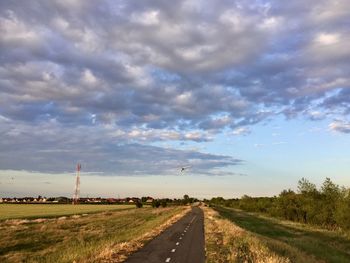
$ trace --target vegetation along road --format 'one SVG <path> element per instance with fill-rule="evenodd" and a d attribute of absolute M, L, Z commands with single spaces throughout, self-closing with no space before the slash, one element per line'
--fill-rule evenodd
<path fill-rule="evenodd" d="M 56 218 L 50 213 L 28 213 L 30 219 L 21 216 L 16 211 L 12 210 L 12 216 L 21 218 L 0 220 L 0 262 L 94 262 L 125 262 L 129 263 L 174 262 L 183 263 L 190 262 L 202 263 L 251 262 L 286 263 L 319 263 L 324 262 L 337 263 L 350 262 L 350 236 L 348 231 L 342 230 L 329 230 L 313 225 L 283 220 L 224 206 L 204 207 L 178 206 L 163 208 L 121 209 L 126 207 L 120 206 L 118 210 L 98 212 L 89 205 L 91 214 L 81 214 L 69 215 L 72 211 L 65 211 L 66 215 L 62 217 L 61 210 Z M 85 206 L 77 206 L 81 212 L 87 212 Z M 23 208 L 30 209 L 26 204 Z"/>
<path fill-rule="evenodd" d="M 274 255 L 288 259 L 286 262 L 298 262 L 302 263 L 307 262 L 333 262 L 335 263 L 350 262 L 350 236 L 345 232 L 335 231 L 331 231 L 304 224 L 267 217 L 241 211 L 236 209 L 221 207 L 214 207 L 220 217 L 226 219 L 237 226 L 256 239 Z M 254 262 L 254 255 L 248 249 L 245 249 L 247 253 L 243 256 L 250 262 Z M 282 262 L 280 259 L 275 262 Z M 240 246 L 239 249 L 242 250 Z"/>

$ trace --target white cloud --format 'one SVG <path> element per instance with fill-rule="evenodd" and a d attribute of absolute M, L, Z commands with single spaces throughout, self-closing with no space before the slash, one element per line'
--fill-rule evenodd
<path fill-rule="evenodd" d="M 338 43 L 340 39 L 340 35 L 336 33 L 330 34 L 332 33 L 318 33 L 315 38 L 315 42 L 320 44 L 323 45 L 330 45 Z"/>
<path fill-rule="evenodd" d="M 240 127 L 235 129 L 234 129 L 232 133 L 234 135 L 246 135 L 250 133 L 251 133 L 250 129 L 246 127 Z"/>
<path fill-rule="evenodd" d="M 349 3 L 348 0 L 338 0 L 336 1 L 320 1 L 320 4 L 315 6 L 312 10 L 311 15 L 311 19 L 317 23 L 328 23 L 339 20 L 341 18 L 347 18 L 349 14 L 348 11 L 349 7 Z"/>
<path fill-rule="evenodd" d="M 350 133 L 350 122 L 348 121 L 336 120 L 329 124 L 329 126 L 328 126 L 330 130 L 343 133 Z"/>
<path fill-rule="evenodd" d="M 33 28 L 28 25 L 22 21 L 16 15 L 13 11 L 9 10 L 8 9 L 6 17 L 0 17 L 0 33 L 1 35 L 0 42 L 10 43 L 18 45 L 24 43 L 32 45 L 37 44 L 41 42 L 41 37 L 38 28 Z M 41 26 L 36 26 L 39 27 Z"/>
<path fill-rule="evenodd" d="M 98 82 L 98 80 L 91 71 L 92 70 L 86 69 L 85 69 L 82 74 L 82 80 L 83 84 L 88 85 L 96 85 Z"/>
<path fill-rule="evenodd" d="M 321 120 L 325 118 L 325 114 L 323 112 L 317 111 L 312 111 L 308 113 L 311 119 L 314 120 Z"/>
<path fill-rule="evenodd" d="M 227 10 L 220 15 L 219 20 L 222 23 L 228 26 L 230 30 L 239 33 L 239 32 L 243 32 L 246 28 L 246 27 L 250 25 L 252 21 L 251 21 L 249 16 L 245 16 L 239 11 L 241 10 L 234 9 L 230 9 L 232 10 Z"/>
<path fill-rule="evenodd" d="M 153 25 L 158 25 L 159 23 L 159 11 L 157 10 L 149 10 L 151 11 L 147 11 L 139 13 L 133 13 L 131 16 L 131 21 L 144 25 L 148 26 Z"/>
<path fill-rule="evenodd" d="M 283 19 L 279 17 L 266 17 L 259 26 L 261 29 L 266 30 L 275 30 L 279 28 L 283 25 Z"/>

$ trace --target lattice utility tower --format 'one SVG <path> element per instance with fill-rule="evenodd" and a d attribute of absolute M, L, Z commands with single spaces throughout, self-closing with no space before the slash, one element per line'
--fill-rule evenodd
<path fill-rule="evenodd" d="M 82 164 L 78 163 L 76 169 L 76 179 L 74 195 L 73 197 L 72 204 L 78 204 L 79 200 L 80 188 L 80 175 L 81 165 Z"/>

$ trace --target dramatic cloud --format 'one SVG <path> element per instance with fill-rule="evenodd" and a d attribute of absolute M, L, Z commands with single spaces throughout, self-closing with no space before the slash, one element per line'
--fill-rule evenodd
<path fill-rule="evenodd" d="M 283 115 L 290 119 L 299 116 L 315 121 L 330 116 L 335 119 L 339 116 L 349 115 L 350 59 L 349 4 L 347 0 L 333 1 L 293 1 L 288 3 L 277 1 L 222 1 L 218 3 L 196 0 L 180 1 L 175 5 L 161 1 L 104 1 L 97 3 L 90 1 L 39 1 L 33 0 L 18 2 L 4 0 L 0 4 L 0 121 L 8 142 L 2 141 L 1 155 L 14 154 L 21 140 L 29 155 L 34 148 L 46 149 L 46 144 L 51 143 L 52 149 L 62 149 L 62 141 L 86 143 L 83 156 L 102 141 L 107 145 L 110 141 L 114 150 L 103 147 L 98 151 L 107 159 L 118 150 L 120 160 L 127 160 L 132 155 L 122 149 L 135 149 L 135 145 L 146 152 L 153 147 L 150 143 L 162 141 L 183 141 L 204 142 L 212 140 L 216 135 L 228 130 L 234 135 L 247 134 L 250 126 Z M 42 154 L 33 159 L 23 160 L 27 165 L 22 169 L 34 169 L 35 162 L 45 170 L 58 171 L 58 164 L 48 163 L 49 158 Z M 17 165 L 12 161 L 3 159 L 0 168 L 13 169 Z M 57 159 L 67 161 L 67 156 L 76 158 L 70 147 L 67 155 L 57 154 Z M 155 172 L 145 168 L 138 168 L 142 173 Z M 42 132 L 47 132 L 45 141 L 39 140 Z M 103 163 L 106 170 L 116 166 Z M 82 142 L 87 134 L 91 142 Z M 331 123 L 330 128 L 343 132 L 347 130 L 333 128 Z M 222 167 L 226 166 L 225 157 L 219 157 L 223 159 Z M 171 150 L 158 148 L 166 154 Z M 133 166 L 130 159 L 130 174 Z M 206 155 L 200 155 L 204 161 Z M 170 153 L 176 155 L 178 150 Z"/>
<path fill-rule="evenodd" d="M 0 130 L 2 137 L 0 144 L 0 168 L 5 169 L 10 169 L 56 173 L 67 172 L 72 170 L 76 162 L 82 162 L 84 166 L 84 171 L 102 172 L 108 175 L 174 175 L 179 174 L 181 166 L 192 165 L 191 173 L 199 174 L 216 175 L 220 169 L 240 164 L 243 161 L 229 156 L 216 155 L 190 150 L 179 150 L 148 145 L 133 142 L 129 135 L 125 133 L 111 135 L 106 129 L 87 128 L 83 126 L 75 127 L 71 130 L 57 123 L 50 123 L 42 124 L 34 128 L 26 125 L 11 125 L 5 118 L 0 120 Z"/>

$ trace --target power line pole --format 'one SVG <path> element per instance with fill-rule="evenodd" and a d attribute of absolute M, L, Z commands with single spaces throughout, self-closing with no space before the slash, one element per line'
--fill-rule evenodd
<path fill-rule="evenodd" d="M 81 165 L 82 164 L 78 163 L 76 169 L 76 179 L 74 195 L 73 197 L 72 204 L 78 204 L 80 191 L 80 175 Z"/>

